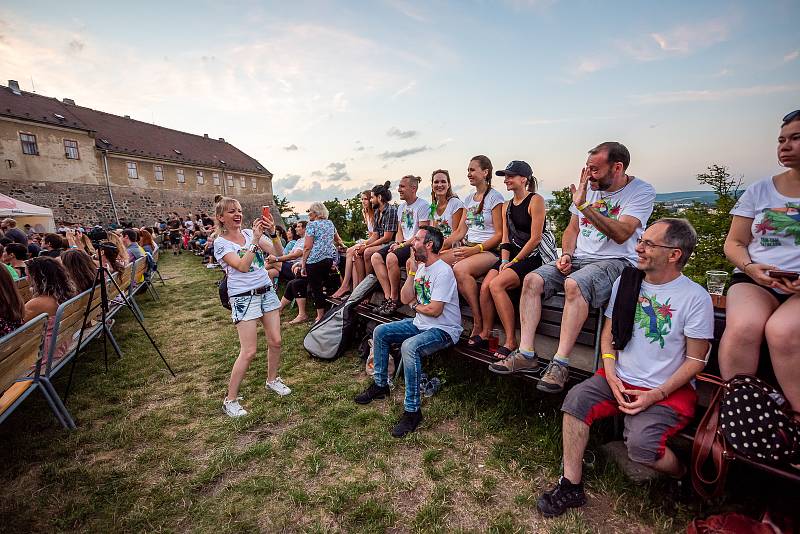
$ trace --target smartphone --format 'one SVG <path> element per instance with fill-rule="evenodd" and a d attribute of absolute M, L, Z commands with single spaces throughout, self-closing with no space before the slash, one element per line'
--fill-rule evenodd
<path fill-rule="evenodd" d="M 794 271 L 778 270 L 768 270 L 768 276 L 772 278 L 784 279 L 792 281 L 796 281 L 800 277 L 800 273 Z"/>
<path fill-rule="evenodd" d="M 273 219 L 269 206 L 262 206 L 262 218 L 263 218 L 268 221 L 273 221 Z"/>

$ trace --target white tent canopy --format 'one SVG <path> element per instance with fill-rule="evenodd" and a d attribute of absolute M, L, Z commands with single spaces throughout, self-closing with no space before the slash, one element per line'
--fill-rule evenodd
<path fill-rule="evenodd" d="M 27 203 L 2 194 L 0 194 L 0 219 L 11 218 L 15 219 L 17 223 L 17 227 L 24 231 L 24 225 L 29 223 L 35 232 L 55 232 L 55 226 L 53 212 L 51 209 Z"/>

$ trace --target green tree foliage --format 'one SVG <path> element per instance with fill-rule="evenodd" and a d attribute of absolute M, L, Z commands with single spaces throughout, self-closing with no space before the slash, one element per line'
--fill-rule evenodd
<path fill-rule="evenodd" d="M 650 217 L 647 223 L 648 227 L 656 221 L 663 218 L 667 218 L 676 216 L 661 202 L 657 202 L 654 204 L 654 208 Z"/>
<path fill-rule="evenodd" d="M 337 198 L 323 203 L 329 209 L 329 218 L 334 224 L 341 238 L 348 243 L 356 241 L 354 240 L 365 238 L 367 233 L 366 224 L 362 216 L 361 207 L 360 193 L 351 198 L 341 201 Z"/>
<path fill-rule="evenodd" d="M 273 195 L 274 202 L 282 218 L 297 218 L 298 214 L 294 207 L 286 197 L 281 197 L 277 195 Z"/>
<path fill-rule="evenodd" d="M 685 268 L 683 273 L 699 283 L 705 283 L 705 272 L 709 270 L 723 270 L 731 272 L 733 267 L 724 255 L 723 247 L 731 222 L 731 217 L 729 213 L 738 198 L 741 179 L 732 178 L 727 168 L 723 165 L 713 164 L 703 173 L 697 175 L 698 182 L 711 187 L 718 197 L 716 203 L 711 207 L 697 202 L 685 211 L 684 215 L 696 229 L 698 236 L 698 243 L 694 254 Z"/>
<path fill-rule="evenodd" d="M 564 231 L 570 222 L 571 216 L 569 209 L 572 204 L 572 195 L 568 186 L 562 189 L 551 191 L 555 199 L 548 201 L 547 212 L 547 217 L 550 221 L 552 230 L 556 238 L 557 243 L 561 245 L 562 236 Z"/>

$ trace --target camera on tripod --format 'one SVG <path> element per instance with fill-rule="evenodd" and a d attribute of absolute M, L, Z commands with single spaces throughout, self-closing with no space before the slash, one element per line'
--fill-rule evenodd
<path fill-rule="evenodd" d="M 108 235 L 106 231 L 100 226 L 95 226 L 86 234 L 91 241 L 92 245 L 95 249 L 99 248 L 101 242 L 108 239 Z"/>

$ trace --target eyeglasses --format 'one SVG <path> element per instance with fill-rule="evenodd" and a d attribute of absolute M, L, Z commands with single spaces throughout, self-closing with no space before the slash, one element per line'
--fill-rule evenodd
<path fill-rule="evenodd" d="M 782 121 L 784 125 L 788 122 L 795 120 L 799 115 L 800 117 L 800 110 L 796 110 L 789 113 L 783 117 Z"/>
<path fill-rule="evenodd" d="M 657 244 L 649 240 L 639 238 L 637 241 L 637 245 L 643 245 L 646 249 L 651 249 L 655 247 L 661 248 L 672 249 L 680 248 L 679 247 L 663 245 Z"/>

